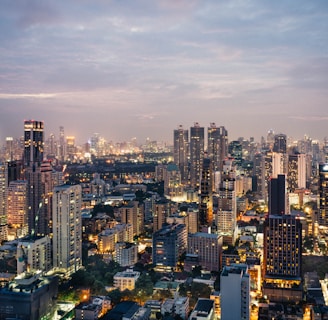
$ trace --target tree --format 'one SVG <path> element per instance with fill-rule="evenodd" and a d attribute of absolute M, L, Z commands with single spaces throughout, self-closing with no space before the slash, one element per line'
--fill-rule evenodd
<path fill-rule="evenodd" d="M 136 293 L 143 292 L 145 296 L 151 296 L 153 292 L 153 283 L 150 275 L 145 273 L 142 273 L 136 282 L 135 287 L 135 291 Z"/>

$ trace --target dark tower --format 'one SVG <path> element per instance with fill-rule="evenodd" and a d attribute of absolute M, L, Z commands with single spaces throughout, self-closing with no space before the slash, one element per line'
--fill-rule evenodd
<path fill-rule="evenodd" d="M 44 125 L 42 121 L 26 120 L 24 122 L 24 162 L 25 168 L 35 163 L 40 164 L 43 160 L 43 149 L 44 151 L 43 133 Z"/>
<path fill-rule="evenodd" d="M 302 228 L 301 221 L 295 216 L 288 214 L 287 208 L 286 181 L 285 175 L 278 175 L 278 178 L 269 180 L 269 215 L 266 219 L 264 226 L 264 257 L 263 262 L 264 271 L 263 294 L 267 296 L 270 301 L 283 302 L 292 301 L 297 302 L 302 300 L 302 274 L 301 270 L 302 262 Z"/>
<path fill-rule="evenodd" d="M 287 205 L 286 183 L 286 179 L 285 175 L 278 175 L 278 177 L 276 178 L 272 178 L 269 182 L 269 214 L 272 215 L 283 215 L 287 213 L 288 212 Z"/>
<path fill-rule="evenodd" d="M 199 187 L 200 181 L 201 170 L 203 162 L 204 154 L 204 127 L 200 127 L 199 123 L 195 123 L 193 127 L 190 128 L 190 183 L 192 187 Z"/>
<path fill-rule="evenodd" d="M 207 158 L 204 158 L 203 162 L 201 178 L 200 192 L 199 215 L 199 225 L 201 229 L 204 227 L 209 227 L 212 225 L 213 215 L 213 173 L 211 160 Z"/>

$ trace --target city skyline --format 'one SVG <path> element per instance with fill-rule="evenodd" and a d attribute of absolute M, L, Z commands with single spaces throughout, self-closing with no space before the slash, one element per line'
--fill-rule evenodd
<path fill-rule="evenodd" d="M 243 136 L 247 138 L 253 135 L 257 141 L 271 129 L 298 139 L 307 134 L 312 138 L 321 140 L 326 136 L 325 123 L 328 119 L 326 86 L 328 78 L 328 62 L 326 38 L 328 5 L 325 1 L 291 3 L 252 1 L 245 2 L 233 1 L 222 3 L 215 1 L 158 1 L 151 3 L 140 1 L 83 2 L 63 1 L 43 3 L 31 0 L 19 2 L 2 1 L 0 5 L 1 29 L 0 37 L 2 45 L 0 56 L 2 62 L 0 86 L 0 139 L 4 142 L 5 136 L 22 136 L 23 121 L 31 119 L 44 121 L 46 136 L 53 132 L 59 138 L 59 126 L 64 126 L 66 135 L 75 135 L 78 143 L 85 143 L 96 131 L 108 140 L 118 141 L 129 140 L 135 135 L 140 143 L 148 137 L 154 140 L 173 142 L 172 132 L 181 124 L 189 130 L 196 121 L 206 128 L 213 122 L 220 126 L 225 126 L 230 140 Z"/>

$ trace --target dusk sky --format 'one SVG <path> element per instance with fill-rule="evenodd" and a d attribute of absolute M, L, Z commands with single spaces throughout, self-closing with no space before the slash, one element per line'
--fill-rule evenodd
<path fill-rule="evenodd" d="M 300 139 L 306 134 L 313 138 L 322 140 L 328 133 L 328 0 L 275 1 L 265 0 L 198 0 L 88 0 L 0 0 L 0 144 L 8 136 L 18 137 L 23 134 L 23 119 L 44 120 L 46 136 L 53 132 L 58 138 L 60 125 L 64 126 L 66 135 L 75 135 L 78 143 L 85 143 L 96 131 L 108 140 L 118 141 L 129 140 L 134 136 L 141 143 L 148 137 L 154 140 L 173 142 L 173 129 L 181 124 L 187 129 L 196 122 L 207 128 L 212 121 L 227 128 L 230 140 L 243 136 L 247 138 L 254 136 L 256 141 L 270 129 Z"/>

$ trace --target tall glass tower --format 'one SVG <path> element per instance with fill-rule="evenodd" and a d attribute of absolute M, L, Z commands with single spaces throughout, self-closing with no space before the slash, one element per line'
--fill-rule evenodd
<path fill-rule="evenodd" d="M 24 123 L 24 165 L 29 166 L 36 163 L 40 164 L 43 160 L 44 143 L 43 136 L 44 125 L 42 121 L 29 120 L 25 120 Z"/>

